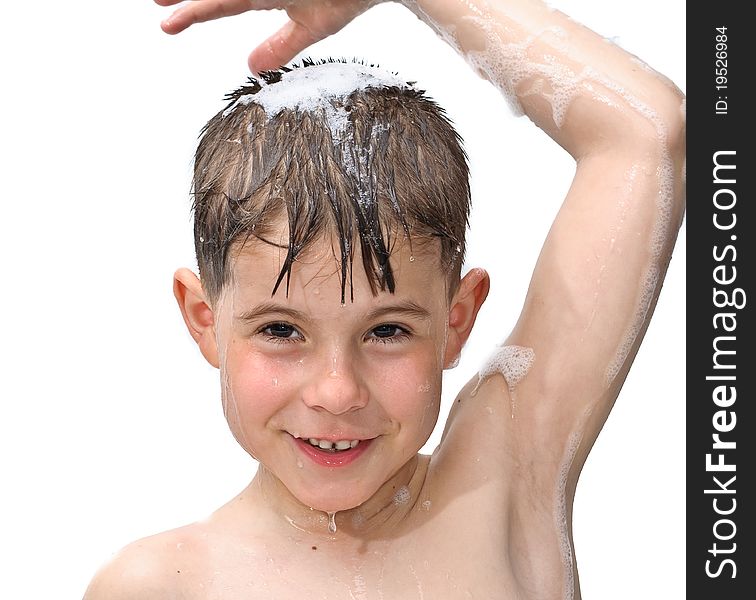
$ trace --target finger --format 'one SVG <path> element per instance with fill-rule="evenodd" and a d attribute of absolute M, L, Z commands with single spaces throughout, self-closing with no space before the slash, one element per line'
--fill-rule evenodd
<path fill-rule="evenodd" d="M 177 34 L 194 24 L 240 14 L 253 8 L 248 0 L 208 0 L 191 2 L 179 8 L 160 24 L 163 31 L 170 34 Z M 177 3 L 172 0 L 159 0 L 167 5 Z"/>
<path fill-rule="evenodd" d="M 276 69 L 287 63 L 300 52 L 311 45 L 321 40 L 325 36 L 317 36 L 300 24 L 290 20 L 281 29 L 252 51 L 248 60 L 248 66 L 253 73 L 258 74 L 262 71 Z"/>

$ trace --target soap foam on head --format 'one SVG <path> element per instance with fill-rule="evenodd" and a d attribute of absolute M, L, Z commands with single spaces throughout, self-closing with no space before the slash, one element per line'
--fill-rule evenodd
<path fill-rule="evenodd" d="M 265 85 L 256 93 L 242 96 L 223 113 L 224 117 L 236 110 L 238 106 L 254 103 L 262 107 L 270 120 L 285 109 L 307 112 L 324 111 L 328 119 L 332 132 L 337 133 L 345 130 L 348 117 L 346 110 L 339 105 L 353 92 L 370 88 L 398 87 L 404 89 L 410 88 L 409 84 L 395 75 L 376 67 L 354 62 L 346 62 L 336 61 L 304 67 L 297 67 L 282 74 L 280 80 L 274 84 Z"/>

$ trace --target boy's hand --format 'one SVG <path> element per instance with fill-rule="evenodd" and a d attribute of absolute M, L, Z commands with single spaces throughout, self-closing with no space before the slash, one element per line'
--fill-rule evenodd
<path fill-rule="evenodd" d="M 354 18 L 382 0 L 195 0 L 182 6 L 160 24 L 164 32 L 171 34 L 177 34 L 194 24 L 239 14 L 252 10 L 282 9 L 286 11 L 290 20 L 278 31 L 253 50 L 248 59 L 249 69 L 255 73 L 266 70 L 277 68 L 286 63 L 305 48 L 337 32 Z M 178 4 L 183 0 L 154 0 L 160 6 L 170 6 Z"/>

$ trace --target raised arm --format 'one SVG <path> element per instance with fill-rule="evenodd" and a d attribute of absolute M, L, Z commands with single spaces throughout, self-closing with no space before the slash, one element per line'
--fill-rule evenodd
<path fill-rule="evenodd" d="M 671 82 L 617 46 L 537 0 L 444 1 L 420 0 L 408 6 L 421 18 L 428 22 L 523 112 L 576 159 L 576 175 L 542 249 L 519 321 L 506 344 L 523 348 L 517 356 L 532 365 L 527 375 L 508 391 L 531 400 L 518 402 L 515 417 L 528 432 L 529 447 L 538 435 L 543 444 L 563 446 L 569 438 L 583 438 L 582 451 L 587 452 L 604 421 L 619 390 L 653 311 L 683 214 L 684 198 L 684 97 Z"/>
<path fill-rule="evenodd" d="M 674 85 L 632 55 L 537 0 L 444 1 L 418 0 L 410 9 L 428 22 L 482 74 L 501 90 L 511 103 L 571 154 L 576 162 L 575 178 L 547 236 L 534 271 L 521 315 L 495 360 L 468 384 L 455 402 L 437 458 L 447 473 L 471 480 L 476 464 L 460 460 L 465 448 L 475 446 L 478 455 L 494 456 L 493 466 L 481 466 L 478 479 L 489 480 L 498 476 L 505 500 L 509 546 L 517 579 L 532 587 L 534 597 L 551 597 L 556 580 L 548 582 L 546 565 L 562 561 L 565 598 L 578 593 L 571 543 L 571 508 L 579 471 L 617 396 L 653 312 L 684 211 L 684 97 Z M 553 547 L 561 548 L 561 556 L 547 557 Z"/>

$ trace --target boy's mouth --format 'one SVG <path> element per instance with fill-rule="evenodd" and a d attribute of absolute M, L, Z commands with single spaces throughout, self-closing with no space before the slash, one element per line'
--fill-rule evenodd
<path fill-rule="evenodd" d="M 299 438 L 307 442 L 314 447 L 324 451 L 334 453 L 341 452 L 355 448 L 360 442 L 360 440 L 340 440 L 332 441 L 323 439 L 311 438 Z"/>
<path fill-rule="evenodd" d="M 344 467 L 351 464 L 364 454 L 371 446 L 375 438 L 357 439 L 330 440 L 321 438 L 297 437 L 291 436 L 296 446 L 308 457 L 318 465 L 328 467 Z"/>

